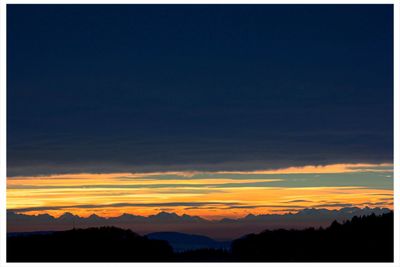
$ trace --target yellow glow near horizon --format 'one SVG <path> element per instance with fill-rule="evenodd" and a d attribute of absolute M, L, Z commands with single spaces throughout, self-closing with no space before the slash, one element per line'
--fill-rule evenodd
<path fill-rule="evenodd" d="M 24 177 L 11 177 L 7 179 L 7 209 L 20 211 L 27 214 L 35 214 L 46 213 L 56 216 L 69 212 L 85 217 L 94 213 L 100 216 L 111 217 L 127 213 L 146 216 L 163 211 L 199 216 L 212 219 L 226 217 L 235 218 L 244 216 L 248 214 L 283 213 L 313 207 L 336 209 L 348 204 L 360 207 L 369 206 L 375 206 L 393 208 L 393 190 L 382 188 L 378 189 L 359 186 L 278 186 L 273 184 L 284 180 L 273 176 L 280 174 L 317 174 L 342 174 L 362 172 L 382 173 L 383 177 L 387 174 L 392 173 L 391 164 L 334 164 L 325 166 L 314 166 L 294 167 L 278 170 L 264 170 L 240 172 L 228 172 L 224 171 L 210 172 L 171 172 L 90 174 L 85 173 Z M 250 178 L 246 176 L 255 174 L 266 175 L 258 178 Z M 208 176 L 199 178 L 195 176 L 204 174 Z"/>

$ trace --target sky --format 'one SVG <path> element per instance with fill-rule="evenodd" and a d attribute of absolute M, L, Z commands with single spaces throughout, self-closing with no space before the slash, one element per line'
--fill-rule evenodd
<path fill-rule="evenodd" d="M 391 5 L 7 5 L 7 176 L 7 208 L 28 213 L 46 212 L 54 214 L 70 211 L 81 214 L 96 213 L 111 215 L 124 212 L 150 214 L 163 210 L 202 215 L 206 217 L 241 216 L 247 213 L 279 212 L 311 206 L 338 207 L 345 205 L 376 205 L 392 207 L 393 173 L 393 10 Z"/>

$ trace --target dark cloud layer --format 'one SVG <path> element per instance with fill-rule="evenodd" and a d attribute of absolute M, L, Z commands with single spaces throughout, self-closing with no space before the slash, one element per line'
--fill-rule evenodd
<path fill-rule="evenodd" d="M 239 170 L 347 162 L 391 162 L 393 155 L 393 15 L 391 5 L 207 5 L 127 5 L 8 5 L 8 148 L 8 176 L 51 173 L 173 170 Z"/>

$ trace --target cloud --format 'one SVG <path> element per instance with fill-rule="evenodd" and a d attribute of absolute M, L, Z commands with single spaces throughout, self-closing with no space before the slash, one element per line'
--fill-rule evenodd
<path fill-rule="evenodd" d="M 220 190 L 240 188 L 283 188 L 352 187 L 393 190 L 393 179 L 382 178 L 379 174 L 388 172 L 393 167 L 389 164 L 346 164 L 338 166 L 333 165 L 275 170 L 269 171 L 225 172 L 218 171 L 212 172 L 185 172 L 121 173 L 86 173 L 40 176 L 25 176 L 7 177 L 7 190 L 73 190 L 82 189 L 86 190 L 95 189 L 102 190 L 107 189 L 114 190 L 141 189 L 162 190 L 166 193 L 187 193 L 200 194 L 221 193 Z M 364 167 L 370 169 L 374 167 L 374 171 L 365 172 Z M 318 176 L 312 175 L 314 171 L 319 172 Z"/>
<path fill-rule="evenodd" d="M 117 208 L 118 207 L 182 207 L 189 206 L 194 207 L 222 205 L 233 205 L 240 204 L 237 202 L 210 202 L 171 202 L 149 203 L 122 203 L 104 204 L 82 205 L 55 206 L 46 206 L 23 208 L 13 209 L 9 209 L 7 211 L 20 213 L 34 211 L 58 210 L 71 209 L 87 209 L 104 208 L 113 207 Z"/>
<path fill-rule="evenodd" d="M 179 171 L 249 171 L 347 163 L 391 163 L 393 159 L 393 18 L 392 6 L 337 6 L 333 8 L 289 5 L 282 6 L 268 5 L 203 6 L 200 11 L 184 5 L 158 6 L 116 6 L 107 19 L 102 14 L 103 7 L 36 7 L 19 5 L 10 7 L 8 14 L 10 29 L 8 38 L 10 46 L 6 57 L 10 59 L 7 84 L 7 176 L 73 173 L 97 173 Z M 77 12 L 72 24 L 69 10 L 81 10 L 85 12 Z M 166 10 L 174 14 L 173 19 L 164 19 Z M 34 37 L 36 46 L 26 46 Z M 321 31 L 319 21 L 324 21 L 325 30 Z M 102 40 L 96 46 L 93 50 L 93 40 Z M 226 20 L 219 19 L 222 11 Z"/>
<path fill-rule="evenodd" d="M 294 205 L 229 205 L 229 207 L 225 207 L 221 209 L 246 209 L 263 208 L 282 208 L 295 209 L 299 209 L 304 208 L 304 206 Z"/>
<path fill-rule="evenodd" d="M 250 209 L 256 214 L 266 210 L 271 212 L 283 208 L 290 209 L 318 205 L 326 207 L 334 207 L 343 203 L 350 203 L 356 206 L 368 201 L 375 202 L 384 202 L 384 198 L 391 196 L 393 188 L 393 179 L 389 179 L 379 176 L 377 172 L 352 172 L 322 173 L 317 176 L 307 173 L 257 174 L 206 172 L 193 173 L 190 177 L 176 173 L 111 173 L 105 174 L 85 173 L 27 177 L 12 177 L 7 179 L 7 208 L 35 214 L 49 210 L 53 214 L 59 214 L 61 210 L 73 211 L 77 209 L 81 215 L 95 211 L 107 216 L 125 212 L 134 212 L 138 210 L 144 215 L 153 213 L 158 209 L 164 207 L 175 208 L 176 213 L 184 210 L 197 209 L 204 216 L 209 217 L 222 216 L 235 210 L 237 217 Z M 383 206 L 391 207 L 388 200 Z M 184 204 L 188 206 L 178 206 Z"/>
<path fill-rule="evenodd" d="M 393 164 L 388 163 L 376 164 L 359 163 L 353 164 L 341 164 L 319 165 L 312 165 L 296 167 L 290 167 L 281 169 L 269 170 L 242 171 L 222 171 L 217 173 L 230 174 L 299 174 L 303 173 L 310 174 L 338 173 L 366 172 L 393 172 Z"/>
<path fill-rule="evenodd" d="M 325 204 L 313 205 L 314 208 L 319 208 L 336 207 L 343 207 L 341 208 L 347 207 L 351 207 L 355 206 L 353 204 L 343 203 L 323 203 Z"/>
<path fill-rule="evenodd" d="M 305 200 L 299 199 L 297 200 L 293 200 L 285 202 L 288 203 L 294 203 L 307 202 L 311 202 L 309 200 Z"/>

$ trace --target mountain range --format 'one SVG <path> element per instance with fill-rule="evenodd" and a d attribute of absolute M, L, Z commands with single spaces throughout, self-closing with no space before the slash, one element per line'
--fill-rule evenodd
<path fill-rule="evenodd" d="M 203 235 L 220 241 L 224 241 L 239 238 L 250 232 L 256 233 L 266 229 L 301 229 L 309 227 L 327 227 L 333 220 L 342 221 L 347 220 L 355 216 L 359 216 L 368 215 L 374 213 L 378 215 L 391 211 L 386 208 L 370 208 L 346 207 L 337 210 L 319 209 L 311 208 L 292 213 L 278 214 L 264 214 L 258 215 L 248 214 L 247 216 L 237 219 L 225 218 L 218 220 L 208 220 L 199 216 L 179 215 L 175 213 L 161 212 L 157 214 L 148 216 L 142 216 L 130 214 L 122 214 L 121 216 L 105 218 L 94 214 L 88 217 L 81 217 L 67 212 L 57 218 L 48 214 L 32 215 L 20 214 L 10 211 L 7 212 L 7 232 L 54 231 L 65 230 L 75 228 L 84 228 L 106 226 L 114 226 L 132 230 L 143 235 L 156 232 L 177 232 L 194 235 Z"/>

